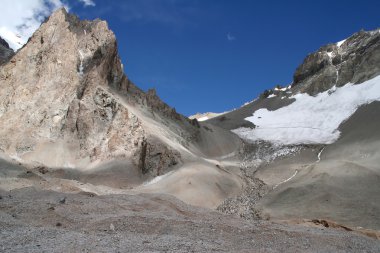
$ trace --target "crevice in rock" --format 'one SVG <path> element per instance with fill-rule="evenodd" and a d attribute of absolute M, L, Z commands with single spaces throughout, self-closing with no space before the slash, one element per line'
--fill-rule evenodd
<path fill-rule="evenodd" d="M 141 144 L 141 149 L 139 161 L 138 167 L 142 173 L 143 174 L 147 174 L 148 172 L 145 162 L 147 154 L 147 148 L 148 144 L 146 140 L 147 139 L 144 139 Z"/>

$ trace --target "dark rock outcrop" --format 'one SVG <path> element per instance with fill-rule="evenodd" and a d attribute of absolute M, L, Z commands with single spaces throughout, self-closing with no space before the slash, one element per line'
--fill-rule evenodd
<path fill-rule="evenodd" d="M 8 43 L 2 38 L 0 36 L 0 65 L 4 64 L 4 63 L 8 62 L 9 59 L 14 55 L 14 51 L 10 48 Z"/>

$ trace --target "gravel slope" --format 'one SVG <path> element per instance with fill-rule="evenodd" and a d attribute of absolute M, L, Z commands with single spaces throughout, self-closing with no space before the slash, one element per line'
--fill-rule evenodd
<path fill-rule="evenodd" d="M 32 188 L 23 189 L 7 192 L 1 191 L 0 210 L 0 249 L 4 252 L 162 252 L 207 252 L 211 251 L 220 252 L 378 252 L 380 248 L 380 241 L 352 232 L 321 227 L 311 227 L 288 225 L 280 225 L 265 221 L 259 222 L 249 222 L 206 209 L 198 208 L 187 205 L 170 196 L 153 194 L 96 196 L 89 193 L 67 194 L 50 191 L 43 191 Z"/>

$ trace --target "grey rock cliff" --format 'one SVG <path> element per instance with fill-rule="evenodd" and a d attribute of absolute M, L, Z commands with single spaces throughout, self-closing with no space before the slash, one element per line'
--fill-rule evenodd
<path fill-rule="evenodd" d="M 162 173 L 169 167 L 181 162 L 181 154 L 168 144 L 163 135 L 153 130 L 146 118 L 152 118 L 159 129 L 170 129 L 177 143 L 188 145 L 198 131 L 189 120 L 161 101 L 153 90 L 145 93 L 133 84 L 123 72 L 123 68 L 118 55 L 115 35 L 109 30 L 106 21 L 81 21 L 76 16 L 68 14 L 63 8 L 55 12 L 34 34 L 26 45 L 6 64 L 0 70 L 0 151 L 25 162 L 38 162 L 54 167 L 81 167 L 92 166 L 115 159 L 129 160 L 145 174 L 149 173 L 153 175 Z"/>
<path fill-rule="evenodd" d="M 376 76 L 380 73 L 380 29 L 372 31 L 361 31 L 353 35 L 340 44 L 329 44 L 320 48 L 319 50 L 307 56 L 299 67 L 295 71 L 293 79 L 293 86 L 295 91 L 306 92 L 312 95 L 328 90 L 335 85 L 339 87 L 348 83 L 361 83 Z"/>

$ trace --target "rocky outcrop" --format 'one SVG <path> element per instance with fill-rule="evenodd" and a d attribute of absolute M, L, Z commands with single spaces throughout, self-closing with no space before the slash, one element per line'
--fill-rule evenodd
<path fill-rule="evenodd" d="M 361 31 L 344 40 L 337 43 L 325 45 L 315 52 L 308 55 L 304 60 L 302 64 L 298 66 L 293 76 L 293 83 L 285 88 L 278 85 L 272 89 L 265 90 L 258 98 L 263 99 L 279 96 L 277 97 L 287 98 L 298 92 L 314 95 L 327 90 L 334 86 L 341 87 L 348 83 L 359 84 L 372 78 L 380 74 L 380 28 L 373 31 Z"/>
<path fill-rule="evenodd" d="M 361 31 L 342 41 L 335 44 L 330 44 L 322 47 L 317 51 L 307 56 L 301 65 L 295 71 L 293 79 L 293 86 L 295 91 L 306 92 L 312 95 L 328 90 L 335 85 L 339 87 L 349 83 L 353 83 L 358 84 L 370 79 L 380 74 L 380 29 L 372 31 Z"/>
<path fill-rule="evenodd" d="M 4 63 L 8 62 L 9 59 L 14 55 L 14 51 L 10 48 L 8 43 L 2 38 L 0 36 L 0 65 L 4 64 Z"/>
<path fill-rule="evenodd" d="M 0 151 L 26 162 L 37 162 L 54 167 L 88 167 L 114 159 L 131 160 L 135 166 L 141 169 L 142 174 L 158 175 L 170 167 L 181 162 L 181 154 L 168 144 L 160 134 L 151 131 L 145 118 L 153 118 L 159 128 L 165 129 L 173 125 L 177 127 L 169 129 L 177 139 L 175 141 L 185 145 L 191 141 L 198 130 L 191 122 L 159 99 L 154 90 L 145 93 L 133 84 L 123 72 L 123 67 L 118 56 L 115 34 L 109 30 L 106 21 L 81 21 L 76 16 L 68 14 L 63 8 L 55 12 L 34 34 L 29 41 L 12 59 L 0 69 Z"/>

